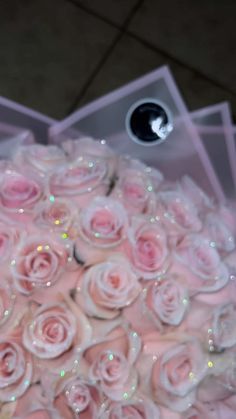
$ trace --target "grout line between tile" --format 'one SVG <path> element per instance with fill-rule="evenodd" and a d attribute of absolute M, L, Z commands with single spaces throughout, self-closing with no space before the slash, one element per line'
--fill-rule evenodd
<path fill-rule="evenodd" d="M 236 95 L 236 92 L 235 92 L 231 90 L 226 86 L 218 81 L 208 76 L 204 73 L 179 59 L 175 56 L 164 50 L 159 47 L 157 47 L 148 41 L 147 41 L 135 34 L 131 31 L 127 30 L 126 33 L 129 36 L 142 44 L 147 48 L 148 48 L 154 52 L 160 53 L 161 54 L 168 59 L 169 59 L 175 62 L 181 66 L 191 71 L 195 74 L 203 78 L 218 87 L 233 95 Z"/>
<path fill-rule="evenodd" d="M 79 2 L 81 1 L 77 0 L 66 0 L 67 2 L 71 3 L 76 7 L 77 7 L 91 15 L 114 27 L 119 30 L 122 29 L 122 26 L 97 12 L 93 10 L 87 6 Z"/>
<path fill-rule="evenodd" d="M 78 104 L 85 94 L 90 85 L 109 57 L 115 47 L 125 32 L 127 27 L 133 16 L 140 7 L 142 4 L 144 0 L 138 0 L 131 10 L 128 15 L 124 21 L 123 25 L 119 28 L 119 31 L 117 35 L 102 57 L 100 61 L 90 75 L 82 88 L 74 101 L 66 113 L 66 117 L 67 116 L 71 113 L 77 108 Z M 78 3 L 73 0 L 67 0 L 74 4 L 79 8 Z"/>
<path fill-rule="evenodd" d="M 191 71 L 196 75 L 204 79 L 212 84 L 228 93 L 236 96 L 236 92 L 232 91 L 227 87 L 216 80 L 209 77 L 205 74 L 188 64 L 182 61 L 175 56 L 147 41 L 131 31 L 127 27 L 134 15 L 144 1 L 137 2 L 122 25 L 120 25 L 114 22 L 100 14 L 83 4 L 78 0 L 65 0 L 70 3 L 71 3 L 76 7 L 81 9 L 113 27 L 120 31 L 119 33 L 102 58 L 101 62 L 99 63 L 89 79 L 84 86 L 71 107 L 69 109 L 66 115 L 70 114 L 72 112 L 77 108 L 78 102 L 82 99 L 88 88 L 90 83 L 92 82 L 98 71 L 100 71 L 104 63 L 106 62 L 116 45 L 122 37 L 122 36 L 126 34 L 147 48 L 154 52 L 162 54 L 167 59 L 169 59 L 175 62 L 179 65 Z M 236 121 L 236 115 L 232 114 L 235 121 Z"/>

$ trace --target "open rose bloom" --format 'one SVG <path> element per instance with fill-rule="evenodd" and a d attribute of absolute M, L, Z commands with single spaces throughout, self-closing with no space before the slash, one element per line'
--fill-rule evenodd
<path fill-rule="evenodd" d="M 154 167 L 138 160 L 139 154 L 132 157 L 120 155 L 102 141 L 86 137 L 73 139 L 73 133 L 58 144 L 45 145 L 37 143 L 18 145 L 0 165 L 0 419 L 236 419 L 236 217 L 231 205 L 222 202 L 196 182 L 193 174 L 177 165 L 174 155 L 171 162 L 178 174 L 169 178 L 164 164 Z"/>

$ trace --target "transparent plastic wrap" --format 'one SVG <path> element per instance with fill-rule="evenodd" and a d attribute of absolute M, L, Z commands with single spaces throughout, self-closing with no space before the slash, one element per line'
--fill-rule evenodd
<path fill-rule="evenodd" d="M 1 143 L 0 156 L 4 158 L 9 156 L 9 151 L 19 143 L 29 143 L 35 140 L 40 143 L 47 144 L 49 134 L 49 142 L 57 144 L 69 138 L 73 139 L 88 136 L 106 141 L 109 145 L 119 153 L 143 160 L 147 164 L 158 168 L 171 180 L 176 179 L 185 174 L 190 175 L 209 193 L 224 203 L 226 197 L 234 199 L 236 187 L 236 169 L 235 165 L 236 153 L 235 141 L 236 133 L 232 126 L 229 107 L 226 103 L 211 106 L 188 114 L 185 104 L 167 67 L 163 67 L 87 105 L 60 122 L 4 98 L 0 98 L 0 139 Z M 151 138 L 147 128 L 147 120 L 143 119 L 142 112 L 148 104 L 148 118 L 151 112 L 154 123 L 158 121 L 158 115 L 163 118 L 156 131 L 155 125 L 151 125 L 155 137 Z M 131 122 L 132 116 L 137 116 L 142 126 L 132 126 Z"/>
<path fill-rule="evenodd" d="M 16 135 L 23 131 L 27 131 L 29 136 L 37 138 L 37 141 L 41 143 L 47 143 L 47 137 L 48 129 L 51 124 L 55 123 L 55 120 L 40 113 L 3 97 L 0 97 L 0 138 L 1 144 L 3 140 Z"/>
<path fill-rule="evenodd" d="M 20 144 L 21 145 L 26 144 L 30 144 L 34 142 L 34 137 L 31 131 L 17 127 L 13 125 L 10 125 L 0 122 L 0 157 L 1 159 L 5 159 L 9 157 L 12 150 Z"/>
<path fill-rule="evenodd" d="M 236 152 L 233 128 L 230 110 L 228 103 L 221 103 L 195 111 L 190 114 L 193 122 L 203 142 L 216 174 L 220 182 L 225 195 L 229 199 L 235 199 L 236 185 L 236 165 L 235 167 Z"/>
<path fill-rule="evenodd" d="M 221 183 L 215 172 L 209 156 L 204 147 L 197 130 L 194 125 L 170 72 L 167 67 L 163 67 L 93 102 L 77 111 L 62 121 L 51 126 L 49 130 L 50 143 L 58 144 L 69 138 L 75 139 L 86 135 L 98 139 L 106 140 L 107 144 L 119 153 L 129 155 L 133 158 L 140 159 L 150 166 L 157 167 L 169 180 L 175 180 L 186 174 L 190 176 L 204 188 L 209 194 L 214 195 L 218 200 L 225 201 L 225 196 Z"/>

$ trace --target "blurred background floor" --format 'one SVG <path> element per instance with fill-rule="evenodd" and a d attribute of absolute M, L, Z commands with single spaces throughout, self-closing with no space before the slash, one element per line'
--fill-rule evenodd
<path fill-rule="evenodd" d="M 220 0 L 91 0 L 0 0 L 0 95 L 9 98 L 57 119 L 61 119 L 82 105 L 160 66 L 168 64 L 183 94 L 189 109 L 195 109 L 223 101 L 230 101 L 234 117 L 236 117 L 236 32 L 235 28 L 236 14 L 236 0 Z"/>

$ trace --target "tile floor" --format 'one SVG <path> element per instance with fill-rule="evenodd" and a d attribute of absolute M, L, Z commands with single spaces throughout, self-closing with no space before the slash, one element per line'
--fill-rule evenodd
<path fill-rule="evenodd" d="M 235 29 L 236 7 L 236 0 L 174 0 L 170 1 L 158 0 L 10 0 L 0 3 L 0 94 L 56 118 L 62 118 L 78 107 L 164 64 L 169 65 L 180 87 L 190 109 L 194 109 L 225 100 L 230 101 L 235 118 L 236 116 L 236 33 Z"/>

